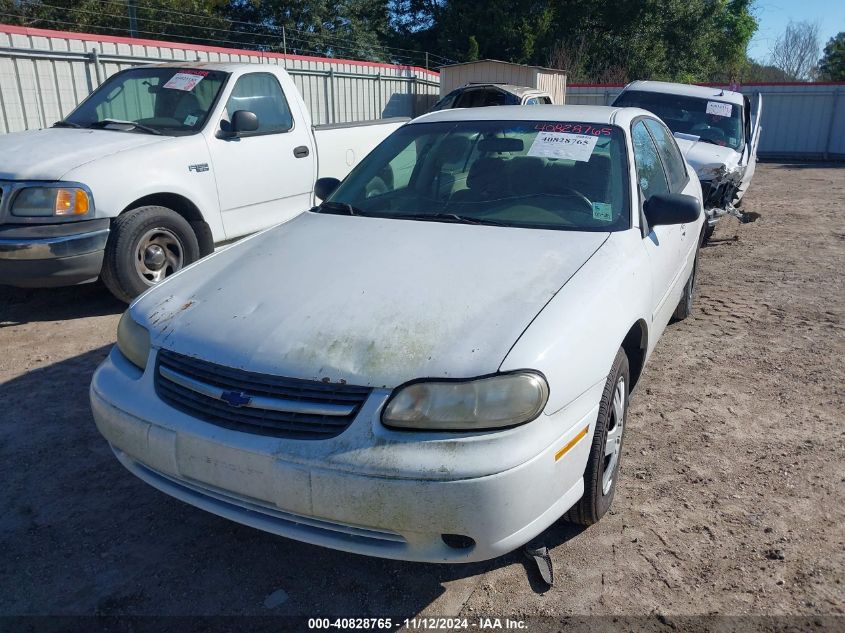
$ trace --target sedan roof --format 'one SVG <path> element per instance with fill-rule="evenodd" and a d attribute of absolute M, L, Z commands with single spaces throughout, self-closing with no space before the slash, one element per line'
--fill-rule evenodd
<path fill-rule="evenodd" d="M 613 124 L 624 125 L 637 116 L 647 116 L 654 119 L 654 114 L 638 108 L 622 108 L 606 106 L 574 105 L 531 105 L 529 106 L 490 106 L 486 107 L 449 109 L 428 113 L 414 119 L 411 123 L 450 121 L 481 121 L 485 120 L 506 121 L 566 121 L 605 124 Z"/>

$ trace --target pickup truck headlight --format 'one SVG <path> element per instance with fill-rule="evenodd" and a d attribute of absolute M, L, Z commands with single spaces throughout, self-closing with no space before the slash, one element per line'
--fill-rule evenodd
<path fill-rule="evenodd" d="M 121 353 L 131 362 L 144 371 L 150 351 L 150 338 L 148 330 L 134 321 L 130 314 L 129 309 L 123 313 L 118 326 L 117 335 L 117 346 Z"/>
<path fill-rule="evenodd" d="M 470 380 L 436 380 L 415 382 L 399 388 L 394 392 L 384 410 L 382 420 L 385 425 L 407 429 L 434 430 L 454 430 L 469 431 L 514 426 L 533 420 L 543 411 L 549 395 L 548 383 L 541 374 L 529 371 L 519 371 Z"/>
<path fill-rule="evenodd" d="M 76 187 L 28 187 L 23 189 L 15 196 L 12 206 L 12 214 L 16 216 L 30 217 L 75 216 L 87 214 L 91 207 L 91 202 L 88 194 L 84 189 Z"/>

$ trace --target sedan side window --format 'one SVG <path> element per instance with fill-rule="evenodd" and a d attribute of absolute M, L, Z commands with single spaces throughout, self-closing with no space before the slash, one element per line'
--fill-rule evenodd
<path fill-rule="evenodd" d="M 671 191 L 677 193 L 682 192 L 687 182 L 687 173 L 683 158 L 671 133 L 658 121 L 651 119 L 645 119 L 645 124 L 652 136 L 668 177 Z"/>
<path fill-rule="evenodd" d="M 669 193 L 669 186 L 658 153 L 651 136 L 641 120 L 634 125 L 632 132 L 632 138 L 634 150 L 634 155 L 639 185 L 643 193 L 644 199 L 656 194 L 662 194 Z"/>
<path fill-rule="evenodd" d="M 281 87 L 277 79 L 271 73 L 250 73 L 239 77 L 227 103 L 225 116 L 228 121 L 237 110 L 246 110 L 254 113 L 258 116 L 259 128 L 250 135 L 287 132 L 294 126 L 291 112 Z"/>

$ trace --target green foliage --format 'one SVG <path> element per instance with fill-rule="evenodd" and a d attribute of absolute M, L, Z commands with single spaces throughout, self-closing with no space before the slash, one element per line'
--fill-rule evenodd
<path fill-rule="evenodd" d="M 466 57 L 466 61 L 475 61 L 479 59 L 479 45 L 477 40 L 475 36 L 471 35 L 469 38 L 469 43 L 467 52 Z"/>
<path fill-rule="evenodd" d="M 819 63 L 819 71 L 822 78 L 829 81 L 845 81 L 845 32 L 841 32 L 829 40 L 824 49 L 823 55 Z"/>
<path fill-rule="evenodd" d="M 136 0 L 139 36 L 269 50 L 420 64 L 427 50 L 433 61 L 445 58 L 462 62 L 477 57 L 565 68 L 570 74 L 570 81 L 624 81 L 637 78 L 695 81 L 739 79 L 749 71 L 745 50 L 758 25 L 752 12 L 754 0 L 614 0 L 448 0 Z M 34 26 L 125 35 L 129 29 L 125 6 L 115 0 L 0 0 L 0 20 Z M 842 55 L 840 46 L 831 48 L 832 73 Z"/>

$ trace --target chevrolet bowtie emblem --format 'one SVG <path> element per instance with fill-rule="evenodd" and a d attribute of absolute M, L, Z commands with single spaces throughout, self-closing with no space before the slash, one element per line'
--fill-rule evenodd
<path fill-rule="evenodd" d="M 224 391 L 220 396 L 221 400 L 234 407 L 238 407 L 247 406 L 252 401 L 252 397 L 242 392 L 234 391 Z"/>

